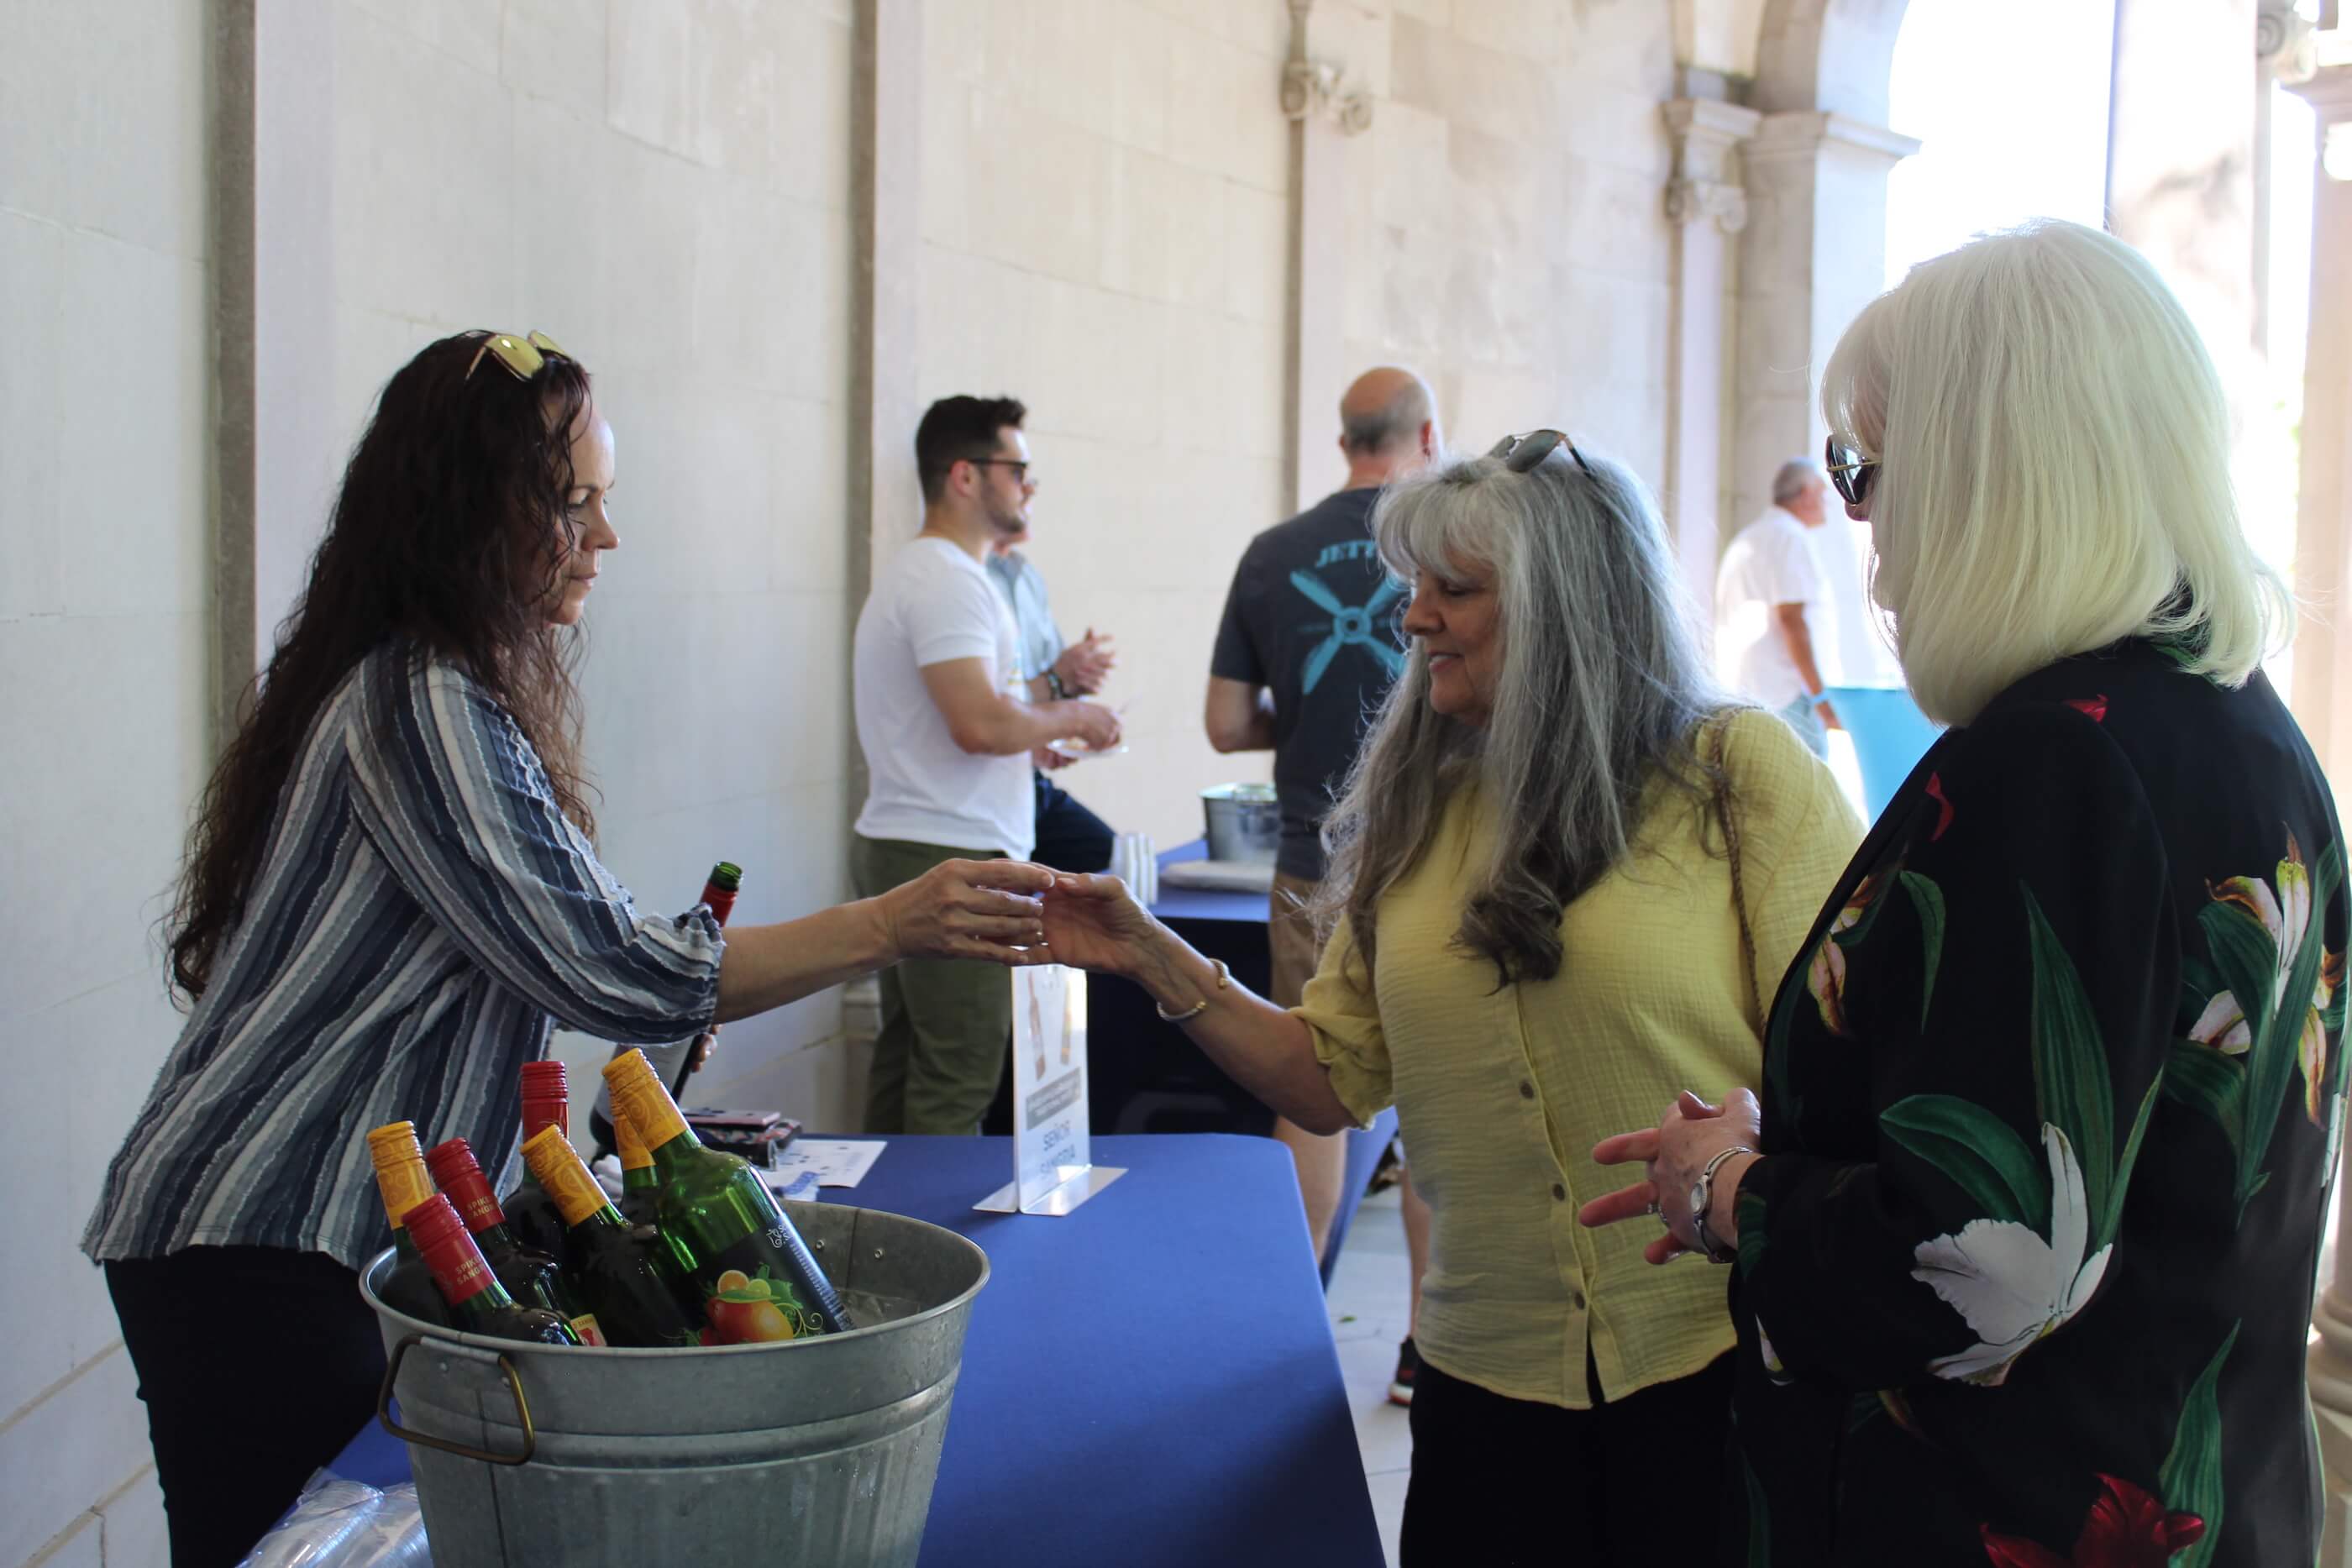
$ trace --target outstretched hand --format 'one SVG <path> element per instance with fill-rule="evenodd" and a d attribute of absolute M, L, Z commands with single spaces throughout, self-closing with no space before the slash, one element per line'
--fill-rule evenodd
<path fill-rule="evenodd" d="M 1107 874 L 1064 874 L 1055 876 L 1043 901 L 1043 919 L 1052 961 L 1087 970 L 1130 975 L 1139 967 L 1145 949 L 1159 932 L 1157 922 L 1137 903 L 1121 879 Z"/>
<path fill-rule="evenodd" d="M 982 959 L 1014 967 L 1055 962 L 1044 946 L 1045 931 L 1039 896 L 1056 881 L 1054 871 L 1024 862 L 950 860 L 881 895 L 877 901 L 894 962 L 908 957 Z"/>

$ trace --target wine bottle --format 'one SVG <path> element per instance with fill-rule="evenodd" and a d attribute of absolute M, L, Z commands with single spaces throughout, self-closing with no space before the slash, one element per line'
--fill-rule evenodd
<path fill-rule="evenodd" d="M 566 1226 L 552 1201 L 526 1167 L 517 1188 L 502 1201 L 502 1207 L 516 1240 L 522 1246 L 552 1258 L 560 1268 L 568 1261 L 565 1250 Z M 555 1059 L 525 1063 L 521 1069 L 522 1137 L 526 1141 L 551 1124 L 568 1139 L 568 1075 L 565 1064 Z"/>
<path fill-rule="evenodd" d="M 425 1261 L 404 1223 L 404 1214 L 435 1194 L 413 1122 L 403 1121 L 376 1127 L 366 1135 L 379 1188 L 393 1230 L 395 1260 L 376 1292 L 380 1301 L 395 1311 L 433 1324 L 447 1326 L 450 1319 Z"/>
<path fill-rule="evenodd" d="M 404 1218 L 432 1272 L 435 1284 L 449 1307 L 454 1327 L 486 1336 L 542 1343 L 579 1345 L 582 1342 L 560 1314 L 541 1307 L 519 1305 L 493 1275 L 463 1220 L 446 1197 L 437 1194 L 410 1210 Z"/>
<path fill-rule="evenodd" d="M 715 921 L 723 927 L 730 915 L 740 888 L 742 873 L 740 866 L 733 862 L 722 861 L 714 865 L 703 889 L 700 901 L 709 906 Z"/>
<path fill-rule="evenodd" d="M 698 900 L 708 906 L 716 924 L 722 928 L 727 925 L 740 892 L 742 868 L 735 862 L 722 861 L 713 864 Z M 694 1048 L 695 1041 L 690 1041 L 678 1060 L 676 1074 L 669 1085 L 673 1098 L 684 1097 L 688 1080 L 692 1074 Z"/>
<path fill-rule="evenodd" d="M 565 1319 L 583 1343 L 594 1345 L 605 1343 L 596 1317 L 580 1294 L 572 1289 L 551 1255 L 522 1247 L 516 1239 L 467 1139 L 452 1137 L 425 1153 L 425 1165 L 441 1192 L 458 1211 L 495 1277 L 518 1302 L 555 1312 Z"/>
<path fill-rule="evenodd" d="M 603 1069 L 617 1108 L 631 1119 L 651 1155 L 657 1182 L 656 1211 L 660 1230 L 688 1260 L 715 1343 L 729 1343 L 789 1339 L 853 1328 L 834 1288 L 798 1232 L 756 1172 L 740 1157 L 701 1145 L 642 1052 L 632 1050 L 615 1058 Z"/>
<path fill-rule="evenodd" d="M 677 1287 L 687 1275 L 687 1261 L 656 1229 L 649 1234 L 647 1246 L 620 1215 L 572 1145 L 551 1129 L 545 1129 L 524 1145 L 523 1155 L 543 1189 L 551 1193 L 570 1226 L 570 1283 L 592 1307 L 609 1343 L 620 1346 L 690 1346 L 701 1342 L 702 1322 L 684 1311 Z"/>
<path fill-rule="evenodd" d="M 621 1213 L 632 1225 L 656 1226 L 658 1184 L 651 1156 L 636 1135 L 633 1123 L 616 1108 L 613 1120 L 619 1163 L 623 1171 L 623 1194 L 619 1206 Z"/>

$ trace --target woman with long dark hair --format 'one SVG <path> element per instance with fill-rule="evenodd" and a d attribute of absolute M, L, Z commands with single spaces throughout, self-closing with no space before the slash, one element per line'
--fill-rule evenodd
<path fill-rule="evenodd" d="M 893 893 L 778 925 L 720 931 L 704 905 L 674 918 L 642 914 L 597 859 L 580 761 L 573 637 L 605 551 L 613 549 L 614 444 L 584 370 L 547 338 L 467 332 L 430 344 L 389 382 L 349 466 L 303 597 L 201 802 L 169 932 L 173 981 L 193 1010 L 107 1176 L 82 1246 L 102 1264 L 142 1387 L 178 1568 L 236 1563 L 298 1490 L 369 1418 L 383 1362 L 355 1275 L 387 1234 L 363 1134 L 376 1124 L 413 1118 L 428 1142 L 463 1135 L 499 1170 L 518 1144 L 520 1067 L 541 1055 L 556 1023 L 626 1045 L 673 1041 L 913 955 L 1027 962 L 1047 872 L 1020 863 L 951 862 Z"/>

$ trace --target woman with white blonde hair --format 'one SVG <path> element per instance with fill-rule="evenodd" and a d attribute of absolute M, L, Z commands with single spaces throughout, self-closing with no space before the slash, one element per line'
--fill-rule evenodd
<path fill-rule="evenodd" d="M 1690 1081 L 1718 1093 L 1757 1081 L 1764 984 L 1782 969 L 1861 829 L 1826 770 L 1773 715 L 1728 706 L 1700 670 L 1656 509 L 1630 471 L 1543 430 L 1396 484 L 1378 502 L 1372 524 L 1382 559 L 1414 589 L 1402 625 L 1415 642 L 1325 830 L 1331 858 L 1323 888 L 1337 926 L 1299 1008 L 1285 1011 L 1251 996 L 1103 877 L 1060 877 L 1044 903 L 1048 945 L 1058 961 L 1131 977 L 1234 1078 L 1304 1128 L 1332 1132 L 1395 1104 L 1433 1228 L 1415 1338 L 1422 1360 L 1410 1412 L 1415 1448 L 1401 1546 L 1406 1563 L 1650 1563 L 1660 1517 L 1710 1518 L 1716 1499 L 1646 1464 L 1662 1444 L 1689 1441 L 1722 1452 L 1733 1335 L 1719 1284 L 1700 1272 L 1649 1270 L 1638 1236 L 1584 1232 L 1572 1216 L 1612 1180 L 1584 1151 Z"/>
<path fill-rule="evenodd" d="M 1660 1214 L 1654 1262 L 1689 1249 L 1735 1263 L 1736 1389 L 1727 1562 L 2043 1565 L 2097 1563 L 2307 1563 L 2319 1548 L 2322 1498 L 2303 1375 L 2308 1310 L 2343 1108 L 2344 855 L 2326 779 L 2257 664 L 2292 612 L 2242 535 L 2228 479 L 2228 419 L 2214 370 L 2184 312 L 2143 257 L 2102 232 L 2043 221 L 1927 262 L 1853 322 L 1823 377 L 1832 477 L 1876 546 L 1873 588 L 1921 706 L 1951 726 L 1889 806 L 1827 903 L 1770 1009 L 1762 1099 L 1681 1097 L 1656 1130 L 1610 1137 L 1592 1152 L 1601 1163 L 1647 1162 L 1644 1180 L 1587 1207 L 1588 1224 Z M 1688 1473 L 1700 1456 L 1661 1450 L 1654 1461 Z"/>

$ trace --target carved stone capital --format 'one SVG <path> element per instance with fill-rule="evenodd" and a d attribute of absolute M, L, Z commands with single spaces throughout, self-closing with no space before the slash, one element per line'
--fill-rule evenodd
<path fill-rule="evenodd" d="M 1716 100 L 1685 99 L 1662 104 L 1662 113 L 1675 143 L 1675 172 L 1664 193 L 1667 217 L 1678 223 L 1713 222 L 1721 233 L 1731 235 L 1745 226 L 1748 214 L 1744 190 L 1733 173 L 1731 152 L 1755 131 L 1761 119 L 1756 110 Z"/>
<path fill-rule="evenodd" d="M 1344 135 L 1355 135 L 1370 127 L 1373 114 L 1372 99 L 1363 89 L 1346 86 L 1344 68 L 1333 62 L 1294 59 L 1285 65 L 1280 100 L 1285 116 L 1297 122 L 1318 116 L 1327 119 Z"/>
<path fill-rule="evenodd" d="M 2255 52 L 2258 65 L 2280 81 L 2292 84 L 2309 79 L 2317 68 L 2315 30 L 2313 22 L 2302 16 L 2290 0 L 2263 0 L 2256 19 Z"/>
<path fill-rule="evenodd" d="M 1676 179 L 1667 185 L 1664 211 L 1671 221 L 1686 224 L 1710 219 L 1721 233 L 1731 235 L 1743 230 L 1748 217 L 1745 191 L 1736 184 Z"/>

